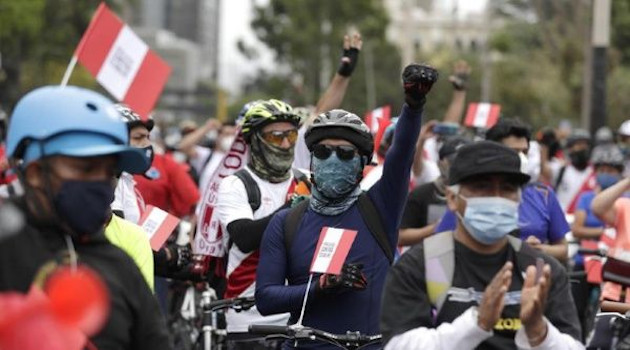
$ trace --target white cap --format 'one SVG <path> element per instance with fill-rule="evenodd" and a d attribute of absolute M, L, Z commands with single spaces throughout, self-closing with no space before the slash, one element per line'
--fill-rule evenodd
<path fill-rule="evenodd" d="M 621 135 L 626 136 L 630 136 L 630 120 L 625 120 L 627 121 L 623 122 L 619 128 L 618 133 Z"/>

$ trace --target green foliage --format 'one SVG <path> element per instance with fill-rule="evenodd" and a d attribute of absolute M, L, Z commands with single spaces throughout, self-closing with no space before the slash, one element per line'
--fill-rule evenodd
<path fill-rule="evenodd" d="M 11 107 L 22 94 L 37 86 L 52 84 L 59 84 L 68 63 L 79 41 L 100 1 L 96 0 L 0 0 L 0 51 L 2 55 L 2 66 L 0 70 L 0 103 L 4 108 Z M 95 88 L 97 85 L 87 72 L 77 66 L 70 83 Z M 105 1 L 114 9 L 118 8 L 113 1 Z"/>
<path fill-rule="evenodd" d="M 345 99 L 343 107 L 361 114 L 368 108 L 366 85 L 366 50 L 373 56 L 376 106 L 387 103 L 400 104 L 401 98 L 399 85 L 401 68 L 400 63 L 400 56 L 396 48 L 385 40 L 385 32 L 388 22 L 388 18 L 381 2 L 377 0 L 349 0 L 345 1 L 325 0 L 272 0 L 265 6 L 257 7 L 252 25 L 259 39 L 275 53 L 276 61 L 290 73 L 273 73 L 261 72 L 245 87 L 246 95 L 282 98 L 296 105 L 315 104 L 335 72 L 340 59 L 344 34 L 356 29 L 363 35 L 364 47 Z M 329 67 L 330 76 L 322 76 L 322 71 Z"/>

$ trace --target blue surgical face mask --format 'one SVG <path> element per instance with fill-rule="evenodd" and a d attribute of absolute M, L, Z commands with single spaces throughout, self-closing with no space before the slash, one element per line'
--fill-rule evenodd
<path fill-rule="evenodd" d="M 605 173 L 601 173 L 596 175 L 596 180 L 602 191 L 612 186 L 618 182 L 620 178 L 619 176 Z"/>
<path fill-rule="evenodd" d="M 458 212 L 457 214 L 465 228 L 475 240 L 483 244 L 490 245 L 499 241 L 510 233 L 518 228 L 518 203 L 508 199 L 500 197 L 482 197 L 466 198 L 460 195 L 460 197 L 466 201 L 466 207 L 463 218 Z"/>
<path fill-rule="evenodd" d="M 338 158 L 336 153 L 334 151 L 328 158 L 323 160 L 316 157 L 312 157 L 312 170 L 315 187 L 322 195 L 330 199 L 339 199 L 350 193 L 358 184 L 359 174 L 361 171 L 361 161 L 359 156 L 357 155 L 352 159 L 345 161 Z"/>

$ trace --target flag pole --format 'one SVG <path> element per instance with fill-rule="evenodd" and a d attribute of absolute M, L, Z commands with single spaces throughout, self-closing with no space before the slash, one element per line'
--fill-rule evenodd
<path fill-rule="evenodd" d="M 313 277 L 313 273 L 311 273 L 308 281 L 307 286 L 303 300 L 303 304 L 301 310 L 300 316 L 296 325 L 297 326 L 302 326 L 303 319 L 304 315 L 309 292 Z"/>
<path fill-rule="evenodd" d="M 73 55 L 71 60 L 68 65 L 63 77 L 60 85 L 62 88 L 66 86 L 68 82 L 73 70 L 76 65 L 77 61 L 78 60 L 76 55 Z"/>

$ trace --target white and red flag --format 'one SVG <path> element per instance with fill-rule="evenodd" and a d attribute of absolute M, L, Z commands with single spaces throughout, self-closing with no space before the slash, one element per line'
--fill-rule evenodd
<path fill-rule="evenodd" d="M 357 234 L 357 231 L 337 228 L 323 227 L 321 231 L 314 256 L 312 261 L 310 273 L 318 273 L 339 275 L 352 245 Z"/>
<path fill-rule="evenodd" d="M 469 104 L 465 119 L 464 124 L 469 127 L 475 127 L 488 129 L 492 127 L 498 120 L 500 113 L 501 107 L 499 104 L 481 103 L 473 103 Z"/>
<path fill-rule="evenodd" d="M 151 248 L 155 251 L 159 250 L 180 222 L 180 219 L 157 207 L 149 205 L 147 209 L 139 221 L 139 224 L 149 237 Z"/>
<path fill-rule="evenodd" d="M 206 188 L 200 189 L 202 192 L 202 199 L 197 209 L 197 225 L 193 248 L 195 254 L 207 255 L 217 257 L 223 257 L 226 252 L 225 246 L 223 240 L 223 234 L 218 217 L 214 211 L 217 201 L 217 196 L 220 183 L 223 178 L 231 175 L 242 168 L 247 164 L 248 147 L 240 132 L 238 132 L 238 136 L 233 143 L 229 151 L 225 156 L 217 169 L 208 182 Z"/>
<path fill-rule="evenodd" d="M 375 109 L 369 112 L 365 115 L 364 119 L 366 123 L 375 137 L 374 143 L 375 147 L 374 151 L 376 152 L 386 129 L 391 123 L 391 107 L 387 105 Z"/>
<path fill-rule="evenodd" d="M 95 13 L 75 52 L 74 56 L 96 79 L 108 92 L 118 100 L 124 102 L 144 118 L 148 117 L 164 87 L 171 71 L 170 66 L 154 52 L 119 18 L 102 2 Z"/>

